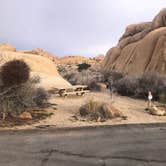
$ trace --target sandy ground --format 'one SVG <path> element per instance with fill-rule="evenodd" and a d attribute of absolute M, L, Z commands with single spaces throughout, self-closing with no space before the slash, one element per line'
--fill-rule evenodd
<path fill-rule="evenodd" d="M 90 93 L 82 97 L 71 97 L 73 96 L 66 98 L 54 97 L 49 101 L 52 103 L 56 103 L 57 105 L 57 110 L 48 110 L 55 112 L 53 113 L 55 114 L 48 118 L 30 126 L 24 126 L 14 127 L 14 129 L 24 129 L 40 127 L 71 127 L 91 126 L 96 125 L 108 125 L 129 124 L 150 123 L 165 123 L 166 121 L 166 116 L 161 117 L 159 116 L 150 115 L 145 109 L 147 105 L 146 101 L 142 100 L 134 99 L 126 97 L 118 96 L 114 96 L 114 100 L 113 105 L 121 111 L 127 118 L 128 119 L 124 120 L 120 118 L 109 120 L 105 122 L 92 122 L 78 121 L 74 121 L 72 117 L 74 115 L 78 112 L 80 106 L 90 99 L 99 100 L 97 101 L 111 102 L 111 99 L 109 93 Z"/>

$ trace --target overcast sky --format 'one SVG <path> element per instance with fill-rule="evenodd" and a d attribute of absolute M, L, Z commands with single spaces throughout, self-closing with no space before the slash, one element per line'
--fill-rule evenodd
<path fill-rule="evenodd" d="M 129 23 L 130 24 L 145 21 L 150 21 L 162 8 L 166 7 L 166 0 L 0 0 L 0 42 L 8 42 L 20 49 L 25 49 L 42 48 L 60 56 L 67 55 L 75 55 L 94 56 L 101 53 L 105 54 L 108 50 L 110 48 L 115 45 Z"/>

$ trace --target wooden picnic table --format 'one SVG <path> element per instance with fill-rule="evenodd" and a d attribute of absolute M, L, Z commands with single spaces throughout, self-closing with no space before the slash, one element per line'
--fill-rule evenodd
<path fill-rule="evenodd" d="M 73 95 L 82 96 L 89 92 L 88 86 L 80 85 L 75 85 L 75 86 L 60 88 L 55 88 L 55 94 L 57 94 L 62 97 L 65 97 L 69 95 Z"/>

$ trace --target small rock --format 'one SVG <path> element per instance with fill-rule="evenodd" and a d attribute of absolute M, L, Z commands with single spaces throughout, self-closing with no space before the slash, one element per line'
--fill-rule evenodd
<path fill-rule="evenodd" d="M 19 118 L 24 119 L 32 119 L 32 117 L 31 113 L 25 111 L 23 112 L 19 115 Z"/>
<path fill-rule="evenodd" d="M 166 114 L 166 110 L 163 108 L 162 108 L 155 106 L 151 106 L 153 107 L 149 109 L 149 111 L 152 115 L 163 116 Z"/>

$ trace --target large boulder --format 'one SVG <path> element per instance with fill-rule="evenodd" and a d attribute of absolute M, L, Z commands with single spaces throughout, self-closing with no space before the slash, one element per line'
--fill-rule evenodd
<path fill-rule="evenodd" d="M 161 10 L 159 14 L 154 18 L 152 22 L 147 22 L 136 24 L 129 25 L 126 29 L 125 33 L 122 36 L 119 41 L 119 42 L 116 47 L 110 49 L 107 53 L 105 58 L 103 62 L 103 66 L 104 70 L 108 71 L 115 70 L 119 72 L 121 72 L 125 74 L 137 75 L 141 75 L 146 72 L 153 71 L 166 74 L 166 8 L 162 10 Z"/>
<path fill-rule="evenodd" d="M 53 62 L 48 58 L 38 55 L 26 53 L 17 52 L 7 51 L 1 51 L 0 49 L 0 66 L 1 66 L 8 61 L 15 59 L 21 59 L 25 61 L 30 67 L 31 71 L 31 76 L 39 76 L 41 79 L 40 86 L 41 86 L 47 89 L 58 88 L 63 88 L 70 87 L 71 85 L 71 84 L 62 78 L 57 71 L 55 63 Z"/>
<path fill-rule="evenodd" d="M 35 48 L 37 49 L 29 50 L 22 50 L 17 52 L 32 54 L 38 55 L 48 58 L 55 63 L 58 64 L 60 59 L 59 57 L 51 53 L 40 48 Z"/>
<path fill-rule="evenodd" d="M 16 47 L 13 46 L 7 43 L 0 43 L 0 51 L 14 51 L 15 52 L 16 51 Z"/>

